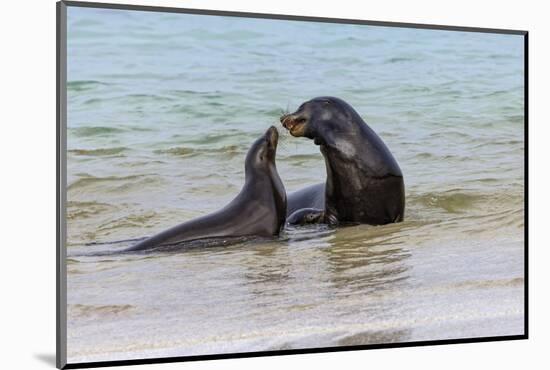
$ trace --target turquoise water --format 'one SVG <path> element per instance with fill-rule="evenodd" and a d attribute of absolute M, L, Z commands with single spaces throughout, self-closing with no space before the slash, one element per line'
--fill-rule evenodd
<path fill-rule="evenodd" d="M 174 14 L 68 8 L 68 201 L 67 210 L 68 258 L 68 362 L 329 346 L 517 334 L 523 334 L 524 152 L 523 40 L 521 36 Z M 122 244 L 85 245 L 150 235 L 181 222 L 221 208 L 237 194 L 244 181 L 244 158 L 250 144 L 286 111 L 293 111 L 304 101 L 323 95 L 337 96 L 349 102 L 388 145 L 404 172 L 407 198 L 405 222 L 381 227 L 361 226 L 331 230 L 317 227 L 285 230 L 278 240 L 199 250 L 174 255 L 83 257 L 88 251 L 121 249 Z M 323 156 L 311 141 L 291 137 L 282 130 L 276 165 L 288 192 L 325 179 Z"/>

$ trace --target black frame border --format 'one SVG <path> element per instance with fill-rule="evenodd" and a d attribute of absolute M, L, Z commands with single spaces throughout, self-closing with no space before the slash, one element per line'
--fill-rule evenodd
<path fill-rule="evenodd" d="M 529 339 L 529 307 L 528 240 L 529 236 L 528 227 L 528 169 L 529 165 L 528 124 L 528 72 L 529 68 L 528 47 L 528 31 L 522 30 L 502 29 L 394 22 L 292 15 L 227 11 L 200 9 L 74 1 L 61 1 L 56 3 L 56 125 L 57 129 L 56 150 L 56 236 L 57 240 L 56 261 L 56 367 L 60 369 L 72 369 L 182 362 L 210 360 L 334 352 L 441 345 L 519 340 Z M 518 35 L 524 36 L 524 195 L 524 334 L 518 335 L 419 341 L 396 343 L 310 348 L 285 350 L 229 353 L 172 357 L 73 363 L 67 363 L 66 335 L 67 331 L 66 302 L 66 209 L 66 136 L 67 124 L 66 120 L 67 98 L 66 94 L 67 74 L 67 7 L 75 7 L 189 14 L 280 20 L 349 24 L 406 28 Z"/>

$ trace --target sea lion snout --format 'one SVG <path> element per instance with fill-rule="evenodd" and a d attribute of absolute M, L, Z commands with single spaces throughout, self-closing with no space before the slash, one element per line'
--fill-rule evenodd
<path fill-rule="evenodd" d="M 285 114 L 280 117 L 280 121 L 284 128 L 288 128 L 287 125 L 291 119 L 290 116 L 292 115 L 288 114 Z"/>
<path fill-rule="evenodd" d="M 296 114 L 286 114 L 282 116 L 281 115 L 280 121 L 285 128 L 290 129 L 295 125 L 299 123 L 305 122 L 306 119 L 303 117 L 301 117 Z"/>
<path fill-rule="evenodd" d="M 271 126 L 266 132 L 264 136 L 266 140 L 269 144 L 272 149 L 276 149 L 278 142 L 279 134 L 277 129 L 275 126 Z"/>
<path fill-rule="evenodd" d="M 307 119 L 303 115 L 295 114 L 288 114 L 281 116 L 280 121 L 284 127 L 289 131 L 292 136 L 302 136 L 305 130 L 305 126 Z"/>

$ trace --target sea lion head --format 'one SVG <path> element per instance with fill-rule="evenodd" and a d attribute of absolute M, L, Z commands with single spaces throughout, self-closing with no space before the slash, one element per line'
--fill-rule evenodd
<path fill-rule="evenodd" d="M 253 185 L 252 187 L 258 199 L 268 200 L 268 205 L 271 206 L 273 201 L 275 208 L 274 219 L 276 223 L 273 227 L 273 235 L 277 234 L 284 225 L 287 204 L 285 188 L 276 169 L 275 160 L 279 135 L 277 129 L 272 125 L 263 135 L 254 142 L 248 152 L 245 163 L 245 178 L 248 183 Z M 259 191 L 262 195 L 257 195 Z M 247 197 L 251 197 L 250 193 Z"/>
<path fill-rule="evenodd" d="M 286 114 L 280 117 L 280 121 L 285 128 L 289 131 L 292 136 L 299 137 L 306 137 L 314 140 L 315 144 L 320 145 L 324 144 L 333 133 L 337 132 L 341 133 L 352 128 L 352 122 L 358 115 L 352 107 L 341 99 L 333 97 L 317 97 L 302 104 L 294 113 Z"/>
<path fill-rule="evenodd" d="M 272 125 L 262 136 L 255 141 L 249 150 L 246 159 L 246 172 L 253 171 L 260 171 L 268 169 L 275 164 L 276 151 L 279 137 L 277 129 Z"/>

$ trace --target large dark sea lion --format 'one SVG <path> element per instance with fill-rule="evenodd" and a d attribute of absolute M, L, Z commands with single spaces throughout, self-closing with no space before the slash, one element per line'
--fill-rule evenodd
<path fill-rule="evenodd" d="M 185 222 L 144 240 L 126 250 L 127 251 L 141 251 L 183 245 L 190 241 L 248 237 L 270 237 L 278 235 L 284 224 L 286 213 L 286 193 L 282 182 L 278 174 L 275 163 L 276 151 L 278 140 L 278 133 L 276 128 L 271 126 L 266 133 L 255 142 L 249 150 L 245 162 L 245 183 L 239 194 L 226 206 L 217 212 Z"/>
<path fill-rule="evenodd" d="M 404 216 L 405 199 L 403 175 L 392 154 L 377 134 L 368 126 L 351 106 L 339 98 L 331 97 L 318 97 L 302 104 L 296 112 L 282 116 L 280 121 L 292 136 L 313 139 L 315 144 L 319 146 L 325 160 L 327 176 L 326 183 L 314 185 L 290 194 L 288 198 L 288 217 L 295 223 L 303 223 L 306 215 L 308 219 L 320 219 L 326 223 L 360 223 L 379 225 L 402 221 Z M 314 214 L 307 216 L 308 212 L 300 208 L 314 208 L 309 212 Z M 300 213 L 292 215 L 296 210 Z"/>

